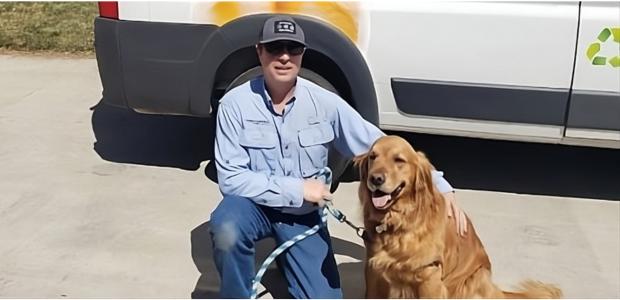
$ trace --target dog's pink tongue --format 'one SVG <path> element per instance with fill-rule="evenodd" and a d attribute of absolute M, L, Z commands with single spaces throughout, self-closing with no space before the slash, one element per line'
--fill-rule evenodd
<path fill-rule="evenodd" d="M 384 207 L 391 198 L 391 195 L 387 194 L 386 195 L 378 197 L 372 197 L 372 199 L 373 203 L 376 208 L 380 208 Z"/>

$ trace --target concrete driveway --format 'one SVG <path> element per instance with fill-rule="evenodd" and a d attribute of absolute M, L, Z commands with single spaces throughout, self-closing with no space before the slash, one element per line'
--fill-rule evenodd
<path fill-rule="evenodd" d="M 0 298 L 181 298 L 214 296 L 218 281 L 212 261 L 208 231 L 209 215 L 221 198 L 216 184 L 208 178 L 205 166 L 211 150 L 208 119 L 141 115 L 116 108 L 99 105 L 93 110 L 101 98 L 101 86 L 95 60 L 2 55 L 0 61 Z M 506 290 L 523 278 L 531 278 L 558 284 L 568 298 L 620 298 L 620 203 L 610 199 L 459 189 L 458 202 L 472 218 L 491 258 L 496 282 Z M 350 228 L 331 220 L 330 225 L 346 298 L 362 298 L 364 249 L 361 241 Z M 354 223 L 361 224 L 356 196 L 357 183 L 343 183 L 335 194 L 336 204 Z M 266 277 L 266 284 L 274 296 L 283 296 L 282 283 L 276 271 L 272 269 Z M 268 241 L 260 244 L 259 256 L 264 257 L 271 246 Z M 620 185 L 620 176 L 615 172 L 606 179 Z M 549 178 L 560 176 L 547 169 Z"/>

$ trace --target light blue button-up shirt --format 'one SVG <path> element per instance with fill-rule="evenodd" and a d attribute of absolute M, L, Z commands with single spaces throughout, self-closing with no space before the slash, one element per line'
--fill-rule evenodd
<path fill-rule="evenodd" d="M 303 182 L 305 178 L 310 178 L 327 165 L 327 156 L 329 147 L 333 147 L 345 157 L 350 158 L 367 152 L 375 141 L 384 134 L 375 126 L 364 119 L 340 97 L 303 78 L 298 77 L 292 100 L 288 102 L 282 114 L 278 114 L 274 110 L 271 99 L 265 88 L 264 78 L 260 76 L 231 90 L 222 98 L 217 115 L 217 121 L 215 145 L 215 157 L 220 191 L 224 195 L 234 195 L 246 197 L 261 205 L 279 208 L 284 212 L 295 214 L 305 214 L 317 208 L 303 199 Z M 453 191 L 449 183 L 444 179 L 441 172 L 434 171 L 433 176 L 434 182 L 442 193 Z"/>

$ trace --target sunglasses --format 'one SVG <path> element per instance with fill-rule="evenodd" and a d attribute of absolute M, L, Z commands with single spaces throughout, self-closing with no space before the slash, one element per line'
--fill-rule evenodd
<path fill-rule="evenodd" d="M 294 56 L 301 55 L 305 51 L 305 47 L 302 43 L 287 41 L 276 41 L 263 44 L 264 48 L 269 54 L 278 56 L 283 54 L 285 51 L 290 55 Z"/>

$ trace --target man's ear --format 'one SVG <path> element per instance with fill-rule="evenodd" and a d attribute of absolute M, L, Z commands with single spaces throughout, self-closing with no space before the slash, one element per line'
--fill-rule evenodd
<path fill-rule="evenodd" d="M 355 167 L 359 169 L 359 174 L 360 182 L 364 182 L 367 180 L 368 168 L 368 153 L 364 153 L 353 158 L 353 162 Z"/>

